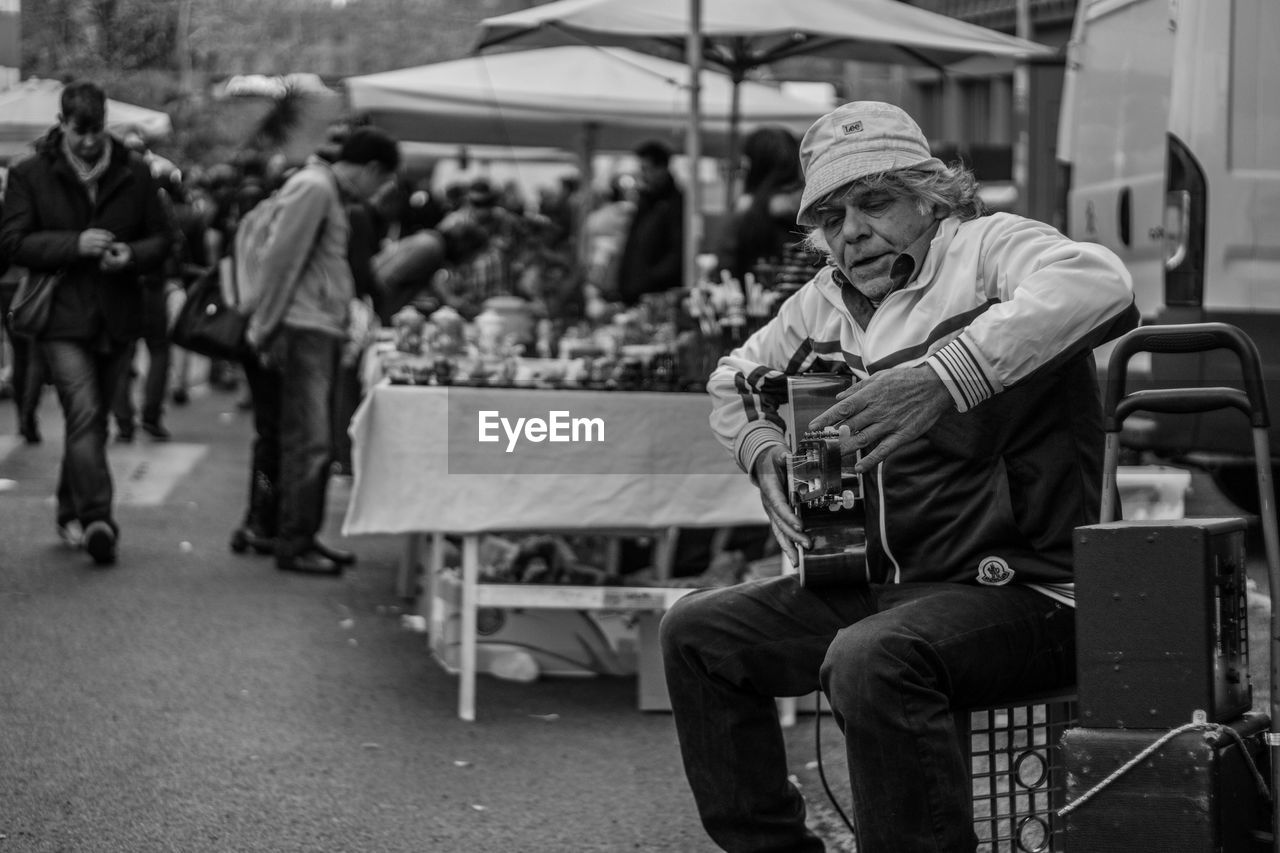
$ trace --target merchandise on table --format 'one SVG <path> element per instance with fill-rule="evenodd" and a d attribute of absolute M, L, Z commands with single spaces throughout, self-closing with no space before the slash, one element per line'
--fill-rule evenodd
<path fill-rule="evenodd" d="M 661 318 L 660 311 L 648 306 L 616 314 L 608 324 L 572 326 L 554 341 L 550 320 L 535 320 L 520 299 L 499 297 L 486 302 L 484 310 L 469 324 L 449 308 L 441 308 L 428 317 L 408 306 L 393 317 L 392 326 L 374 350 L 382 372 L 393 384 L 563 388 L 582 388 L 600 390 L 677 390 L 675 321 Z"/>
<path fill-rule="evenodd" d="M 381 374 L 395 384 L 559 388 L 640 391 L 701 391 L 716 362 L 772 318 L 782 300 L 797 286 L 795 281 L 770 274 L 758 279 L 753 272 L 740 281 L 717 269 L 715 255 L 699 256 L 701 274 L 692 288 L 645 294 L 635 307 L 610 306 L 566 327 L 560 318 L 537 317 L 534 304 L 513 295 L 489 298 L 471 323 L 447 306 L 425 315 L 411 304 L 398 312 L 377 351 Z"/>

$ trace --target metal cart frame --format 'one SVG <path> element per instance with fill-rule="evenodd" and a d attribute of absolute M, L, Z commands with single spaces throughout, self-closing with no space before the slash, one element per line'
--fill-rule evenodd
<path fill-rule="evenodd" d="M 1105 449 L 1100 522 L 1115 520 L 1118 497 L 1116 474 L 1120 451 L 1120 431 L 1126 416 L 1138 411 L 1181 414 L 1236 408 L 1249 418 L 1253 437 L 1253 449 L 1260 500 L 1259 512 L 1267 562 L 1267 578 L 1271 602 L 1269 662 L 1270 685 L 1269 698 L 1270 729 L 1266 736 L 1270 765 L 1272 851 L 1280 853 L 1280 811 L 1277 807 L 1277 793 L 1280 789 L 1280 608 L 1274 606 L 1280 591 L 1280 547 L 1269 443 L 1269 414 L 1257 346 L 1239 329 L 1223 322 L 1139 327 L 1118 340 L 1108 364 L 1104 394 Z M 1129 360 L 1138 352 L 1188 354 L 1219 349 L 1232 350 L 1239 360 L 1244 390 L 1228 387 L 1158 388 L 1125 393 Z"/>

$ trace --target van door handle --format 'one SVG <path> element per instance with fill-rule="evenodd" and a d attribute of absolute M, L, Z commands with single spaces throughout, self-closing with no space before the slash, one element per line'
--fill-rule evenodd
<path fill-rule="evenodd" d="M 1120 242 L 1126 247 L 1131 246 L 1131 239 L 1132 193 L 1131 188 L 1126 186 L 1119 192 L 1117 218 Z"/>

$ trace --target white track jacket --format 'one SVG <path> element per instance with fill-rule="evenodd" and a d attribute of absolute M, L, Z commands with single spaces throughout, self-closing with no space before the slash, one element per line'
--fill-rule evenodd
<path fill-rule="evenodd" d="M 851 373 L 856 380 L 891 367 L 927 364 L 944 380 L 957 406 L 921 437 L 899 449 L 867 479 L 868 573 L 873 582 L 931 581 L 1029 583 L 1063 600 L 1070 600 L 1072 530 L 1098 520 L 1103 433 L 1092 348 L 1137 325 L 1130 276 L 1116 255 L 1100 245 L 1070 241 L 1049 225 L 1009 214 L 995 214 L 968 221 L 942 220 L 915 279 L 886 297 L 862 328 L 846 308 L 834 267 L 827 267 L 780 307 L 777 317 L 722 360 L 709 379 L 712 429 L 746 472 L 767 445 L 786 443 L 778 407 L 785 402 L 785 375 L 813 372 Z"/>

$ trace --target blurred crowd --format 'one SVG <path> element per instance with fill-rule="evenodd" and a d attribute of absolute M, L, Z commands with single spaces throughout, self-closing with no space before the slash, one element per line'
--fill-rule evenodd
<path fill-rule="evenodd" d="M 709 313 L 714 296 L 772 292 L 771 307 L 810 278 L 818 260 L 794 225 L 801 186 L 797 139 L 781 127 L 756 129 L 743 140 L 740 201 L 708 235 L 701 282 L 685 281 L 684 192 L 671 170 L 672 150 L 663 141 L 647 140 L 632 150 L 638 167 L 594 186 L 569 173 L 527 198 L 513 181 L 499 186 L 484 176 L 436 187 L 432 174 L 415 174 L 401 166 L 370 194 L 342 202 L 350 224 L 346 254 L 357 301 L 367 308 L 368 321 L 352 343 L 357 349 L 371 341 L 370 327 L 391 326 L 408 311 L 420 319 L 446 315 L 469 324 L 497 302 L 517 304 L 539 336 L 520 343 L 528 355 L 554 355 L 561 336 L 618 321 L 659 294 L 666 306 L 687 305 L 700 284 L 711 288 L 692 300 Z M 241 409 L 254 409 L 252 364 L 201 360 L 171 343 L 169 333 L 189 291 L 230 255 L 239 222 L 307 165 L 249 151 L 218 164 L 176 163 L 150 150 L 142 137 L 131 135 L 109 142 L 146 166 L 158 189 L 166 233 L 164 262 L 138 274 L 143 292 L 135 337 L 113 382 L 108 405 L 111 441 L 129 444 L 140 431 L 153 441 L 170 440 L 165 407 L 186 404 L 195 382 L 238 395 Z M 38 414 L 42 390 L 53 381 L 39 345 L 6 331 L 0 351 L 0 395 L 14 399 L 17 430 L 28 444 L 43 441 Z M 332 472 L 352 472 L 347 425 L 363 391 L 355 358 L 347 357 L 332 386 Z M 693 309 L 683 317 L 686 334 L 695 340 L 689 360 L 705 374 L 733 340 L 721 339 Z M 361 121 L 345 121 L 332 126 L 312 160 L 333 165 Z M 5 313 L 26 270 L 13 263 L 0 277 L 0 313 Z"/>
<path fill-rule="evenodd" d="M 683 192 L 669 169 L 672 152 L 663 142 L 648 141 L 635 148 L 638 171 L 615 174 L 598 186 L 585 185 L 576 174 L 566 174 L 528 199 L 514 181 L 499 186 L 484 176 L 435 188 L 431 175 L 397 176 L 370 200 L 353 211 L 350 257 L 358 291 L 383 326 L 408 305 L 427 315 L 446 305 L 470 322 L 492 297 L 511 296 L 526 302 L 533 317 L 550 321 L 554 337 L 575 324 L 604 321 L 639 302 L 644 294 L 683 288 Z M 150 151 L 141 138 L 133 134 L 122 141 L 150 164 L 173 218 L 172 254 L 164 269 L 146 280 L 142 344 L 148 357 L 136 361 L 112 404 L 116 441 L 132 442 L 137 427 L 158 441 L 169 438 L 162 414 L 166 402 L 185 404 L 193 378 L 190 357 L 169 345 L 165 328 L 185 290 L 228 251 L 240 218 L 282 185 L 299 166 L 251 151 L 217 165 L 179 165 Z M 743 140 L 742 191 L 738 204 L 709 237 L 717 272 L 724 269 L 740 282 L 747 276 L 788 293 L 812 275 L 815 259 L 793 224 L 800 186 L 796 138 L 782 128 L 760 128 Z M 22 342 L 10 339 L 5 363 L 0 366 L 0 392 L 18 400 L 18 429 L 29 442 L 41 440 L 36 411 L 42 375 L 39 364 L 27 359 Z M 242 385 L 234 364 L 214 362 L 207 379 L 216 389 L 233 390 Z M 318 155 L 332 157 L 353 124 L 333 126 Z M 11 296 L 22 270 L 11 269 L 0 284 L 0 300 Z"/>

